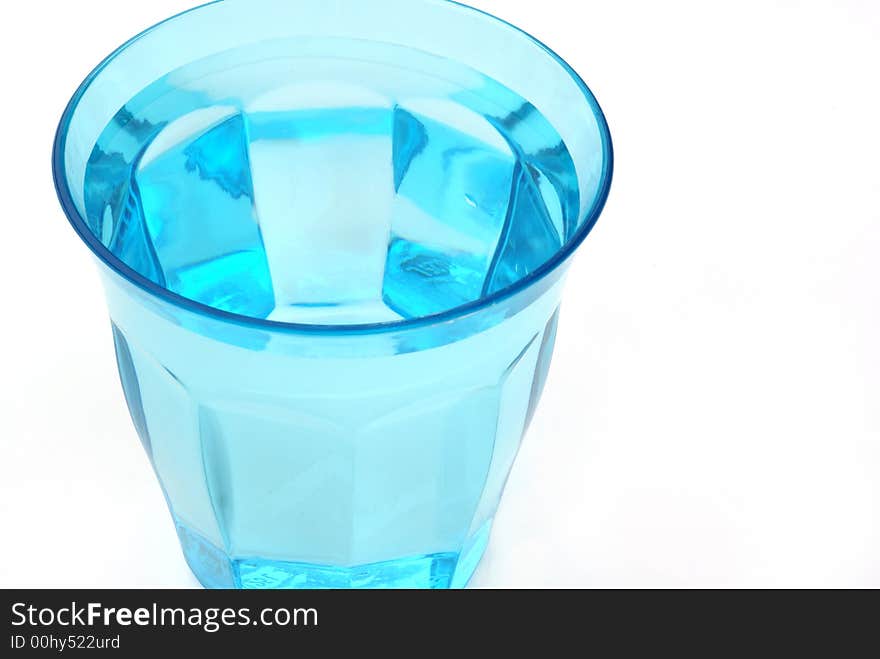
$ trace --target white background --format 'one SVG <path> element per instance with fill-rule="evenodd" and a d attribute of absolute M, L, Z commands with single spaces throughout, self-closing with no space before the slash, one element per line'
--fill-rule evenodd
<path fill-rule="evenodd" d="M 607 209 L 578 256 L 568 283 L 555 358 L 545 396 L 510 480 L 486 557 L 472 583 L 479 587 L 880 586 L 880 27 L 880 4 L 871 0 L 694 2 L 664 1 L 472 0 L 474 4 L 525 28 L 565 57 L 591 86 L 609 118 L 616 147 L 616 176 Z M 0 25 L 0 145 L 0 215 L 2 223 L 0 351 L 0 586 L 196 586 L 181 556 L 165 504 L 131 425 L 116 374 L 109 324 L 95 267 L 56 203 L 50 172 L 50 149 L 56 121 L 79 81 L 115 46 L 150 24 L 193 5 L 189 0 L 9 2 Z"/>

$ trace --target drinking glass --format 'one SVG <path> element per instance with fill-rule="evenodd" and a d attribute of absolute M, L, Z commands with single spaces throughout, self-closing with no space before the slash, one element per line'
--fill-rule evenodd
<path fill-rule="evenodd" d="M 564 274 L 604 206 L 611 179 L 612 151 L 606 122 L 590 90 L 567 64 L 528 34 L 477 10 L 443 0 L 221 0 L 178 15 L 140 34 L 115 51 L 82 83 L 62 116 L 52 163 L 59 199 L 72 226 L 94 254 L 106 293 L 119 371 L 131 418 L 165 495 L 186 560 L 203 586 L 214 588 L 463 587 L 482 557 L 506 480 L 542 392 L 553 352 Z"/>

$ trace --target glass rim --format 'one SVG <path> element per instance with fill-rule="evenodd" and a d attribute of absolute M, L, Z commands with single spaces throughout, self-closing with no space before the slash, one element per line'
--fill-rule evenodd
<path fill-rule="evenodd" d="M 115 273 L 146 293 L 187 311 L 224 322 L 276 332 L 349 335 L 394 332 L 451 322 L 500 303 L 530 288 L 553 272 L 573 254 L 591 231 L 603 210 L 609 194 L 613 173 L 614 154 L 610 132 L 606 118 L 593 93 L 577 72 L 561 57 L 542 42 L 520 28 L 485 11 L 451 0 L 418 0 L 426 4 L 449 5 L 478 14 L 502 27 L 509 28 L 547 54 L 565 71 L 582 92 L 595 118 L 602 143 L 602 168 L 597 190 L 576 231 L 554 254 L 533 271 L 503 289 L 440 312 L 401 320 L 339 325 L 295 323 L 271 320 L 225 311 L 180 295 L 150 280 L 120 260 L 92 232 L 73 200 L 68 181 L 65 163 L 66 140 L 74 112 L 91 84 L 117 56 L 146 35 L 180 17 L 227 0 L 212 0 L 169 17 L 149 27 L 126 41 L 107 56 L 88 74 L 69 101 L 61 117 L 53 143 L 52 170 L 56 193 L 63 210 L 74 230 L 96 256 Z"/>

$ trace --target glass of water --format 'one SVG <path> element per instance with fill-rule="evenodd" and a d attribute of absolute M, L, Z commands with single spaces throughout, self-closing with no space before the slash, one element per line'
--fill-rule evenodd
<path fill-rule="evenodd" d="M 95 255 L 107 296 L 119 372 L 133 422 L 164 492 L 187 562 L 205 587 L 240 588 L 464 587 L 482 556 L 504 485 L 542 391 L 550 363 L 565 271 L 604 206 L 611 179 L 612 151 L 607 126 L 593 95 L 567 64 L 527 34 L 476 10 L 442 0 L 224 0 L 178 15 L 130 40 L 104 61 L 83 83 L 64 112 L 54 145 L 54 175 L 61 204 L 75 230 Z"/>

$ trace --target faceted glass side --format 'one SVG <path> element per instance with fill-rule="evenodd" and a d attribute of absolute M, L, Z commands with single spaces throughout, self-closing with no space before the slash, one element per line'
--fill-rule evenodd
<path fill-rule="evenodd" d="M 526 419 L 547 344 L 545 330 L 529 337 L 519 351 L 497 347 L 486 356 L 487 340 L 475 342 L 471 356 L 481 369 L 462 369 L 462 362 L 449 362 L 449 356 L 467 348 L 468 341 L 413 355 L 395 355 L 371 361 L 374 394 L 354 380 L 350 385 L 313 381 L 318 400 L 301 394 L 310 387 L 279 389 L 275 398 L 257 400 L 195 368 L 180 376 L 173 371 L 178 354 L 158 355 L 114 324 L 120 373 L 139 434 L 148 438 L 151 458 L 169 504 L 188 563 L 204 586 L 232 588 L 445 588 L 466 585 L 484 550 L 499 499 L 526 427 Z M 306 378 L 309 369 L 333 368 L 324 360 L 299 360 L 293 371 Z M 215 344 L 211 348 L 234 362 L 242 349 Z M 422 380 L 409 390 L 396 377 L 421 372 Z M 249 358 L 253 369 L 272 356 L 257 351 Z M 364 370 L 357 362 L 340 364 L 340 374 Z M 332 387 L 336 398 L 330 402 L 320 395 L 323 386 Z M 271 381 L 277 373 L 268 368 L 264 375 Z"/>

